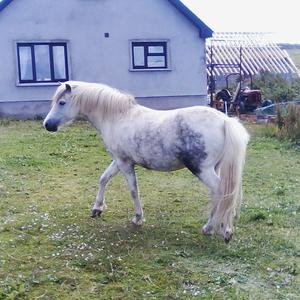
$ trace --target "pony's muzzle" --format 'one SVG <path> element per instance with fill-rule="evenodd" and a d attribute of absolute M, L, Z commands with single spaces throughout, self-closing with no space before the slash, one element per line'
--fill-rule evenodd
<path fill-rule="evenodd" d="M 45 123 L 44 121 L 44 125 L 45 129 L 52 132 L 56 132 L 58 129 L 58 124 L 57 120 L 51 119 L 47 120 Z"/>

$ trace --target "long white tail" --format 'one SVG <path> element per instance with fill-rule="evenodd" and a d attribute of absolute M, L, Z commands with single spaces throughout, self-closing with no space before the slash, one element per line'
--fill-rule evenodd
<path fill-rule="evenodd" d="M 226 235 L 230 240 L 233 229 L 233 218 L 238 215 L 240 206 L 242 199 L 242 174 L 244 166 L 246 153 L 247 144 L 249 140 L 249 136 L 246 130 L 238 120 L 233 118 L 225 118 L 225 143 L 222 157 L 218 164 L 220 180 L 220 188 L 221 196 L 215 212 L 213 215 L 212 220 L 215 230 L 216 230 L 223 234 L 226 241 Z"/>

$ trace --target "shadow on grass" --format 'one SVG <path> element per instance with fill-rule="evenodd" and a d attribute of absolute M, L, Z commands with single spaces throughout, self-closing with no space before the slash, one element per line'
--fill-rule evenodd
<path fill-rule="evenodd" d="M 93 249 L 102 249 L 108 256 L 121 257 L 125 256 L 138 258 L 147 257 L 147 259 L 155 256 L 159 257 L 170 256 L 171 260 L 182 257 L 183 258 L 215 260 L 246 260 L 256 262 L 264 258 L 272 260 L 273 258 L 274 248 L 278 251 L 290 251 L 292 255 L 296 255 L 297 250 L 294 245 L 284 238 L 273 235 L 269 235 L 267 240 L 264 233 L 255 226 L 250 224 L 249 227 L 238 228 L 233 239 L 229 245 L 225 244 L 222 238 L 218 235 L 208 236 L 204 236 L 200 233 L 199 226 L 196 222 L 192 224 L 185 224 L 179 225 L 175 223 L 169 224 L 163 224 L 158 222 L 157 224 L 149 223 L 139 227 L 134 226 L 128 223 L 123 224 L 119 223 L 109 224 L 101 219 L 97 219 L 86 223 L 86 228 L 81 228 L 79 232 L 80 236 L 86 236 L 86 243 Z"/>

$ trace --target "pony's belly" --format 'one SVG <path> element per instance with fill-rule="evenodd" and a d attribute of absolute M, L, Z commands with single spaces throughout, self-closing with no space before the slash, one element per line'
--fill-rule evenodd
<path fill-rule="evenodd" d="M 174 171 L 180 169 L 182 169 L 184 166 L 182 162 L 176 159 L 174 160 L 173 160 L 153 159 L 138 159 L 135 163 L 147 169 L 161 171 Z"/>

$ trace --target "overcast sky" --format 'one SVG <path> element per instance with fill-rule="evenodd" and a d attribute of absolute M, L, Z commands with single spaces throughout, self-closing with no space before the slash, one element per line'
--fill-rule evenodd
<path fill-rule="evenodd" d="M 300 1 L 298 0 L 239 0 L 181 0 L 192 9 L 194 13 L 198 15 L 202 21 L 206 23 L 214 32 L 223 31 L 229 31 L 266 32 L 270 32 L 274 33 L 274 41 L 296 43 L 300 44 Z"/>

